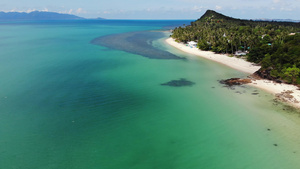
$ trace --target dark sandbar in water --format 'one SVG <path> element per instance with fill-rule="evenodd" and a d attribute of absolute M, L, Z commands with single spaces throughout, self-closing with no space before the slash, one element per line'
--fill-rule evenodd
<path fill-rule="evenodd" d="M 191 86 L 192 86 L 196 83 L 187 80 L 183 78 L 179 79 L 181 80 L 172 80 L 168 82 L 161 84 L 162 85 L 176 87 Z"/>
<path fill-rule="evenodd" d="M 146 32 L 134 32 L 119 34 L 109 35 L 97 38 L 92 40 L 91 43 L 93 44 L 102 46 L 116 50 L 120 50 L 139 55 L 152 59 L 184 59 L 166 51 L 164 51 L 154 47 L 152 44 L 153 41 L 163 37 L 162 32 L 148 32 L 144 31 Z"/>

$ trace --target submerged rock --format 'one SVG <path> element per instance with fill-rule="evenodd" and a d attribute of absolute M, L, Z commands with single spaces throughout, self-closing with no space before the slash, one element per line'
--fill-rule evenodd
<path fill-rule="evenodd" d="M 161 84 L 162 85 L 167 86 L 178 87 L 189 86 L 193 86 L 195 83 L 191 81 L 189 81 L 183 78 L 179 79 L 181 80 L 172 80 L 168 82 Z"/>

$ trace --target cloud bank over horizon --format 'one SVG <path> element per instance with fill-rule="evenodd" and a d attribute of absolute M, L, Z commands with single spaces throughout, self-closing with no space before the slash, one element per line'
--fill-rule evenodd
<path fill-rule="evenodd" d="M 270 19 L 294 19 L 299 20 L 300 12 L 300 0 L 267 0 L 263 1 L 259 0 L 224 0 L 226 1 L 214 0 L 207 1 L 199 0 L 155 0 L 142 2 L 139 0 L 129 0 L 125 1 L 117 0 L 104 1 L 100 2 L 96 0 L 87 0 L 83 2 L 76 2 L 69 0 L 60 1 L 56 0 L 43 0 L 45 1 L 31 0 L 26 1 L 22 0 L 3 0 L 0 3 L 0 11 L 9 12 L 24 12 L 41 11 L 54 12 L 78 15 L 79 16 L 89 18 L 94 18 L 101 17 L 111 19 L 197 19 L 208 9 L 215 10 L 226 15 L 238 18 L 247 19 L 269 18 Z"/>

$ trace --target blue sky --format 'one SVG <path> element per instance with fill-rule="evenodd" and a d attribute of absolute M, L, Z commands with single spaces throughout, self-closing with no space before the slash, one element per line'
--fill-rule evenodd
<path fill-rule="evenodd" d="M 49 11 L 73 14 L 84 17 L 89 18 L 103 17 L 109 19 L 196 19 L 203 15 L 206 10 L 209 9 L 215 10 L 229 16 L 245 19 L 257 19 L 261 18 L 278 19 L 291 19 L 300 20 L 300 0 L 222 0 L 153 0 L 144 1 L 142 0 L 86 0 L 82 1 L 66 0 L 1 0 L 0 5 L 0 11 L 16 11 L 29 12 L 34 10 L 45 11 Z"/>

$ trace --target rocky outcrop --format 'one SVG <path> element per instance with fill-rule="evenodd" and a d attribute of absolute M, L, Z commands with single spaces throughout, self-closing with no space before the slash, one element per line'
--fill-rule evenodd
<path fill-rule="evenodd" d="M 266 79 L 271 80 L 277 83 L 282 83 L 284 82 L 276 77 L 271 76 L 271 70 L 270 68 L 268 69 L 260 69 L 253 74 L 255 76 L 257 76 L 263 79 Z"/>
<path fill-rule="evenodd" d="M 251 79 L 247 79 L 233 78 L 229 78 L 231 79 L 221 80 L 220 82 L 221 84 L 225 84 L 225 85 L 230 87 L 236 85 L 241 85 L 251 83 L 252 81 Z"/>
<path fill-rule="evenodd" d="M 298 99 L 294 99 L 296 98 L 292 95 L 293 93 L 293 91 L 289 90 L 282 92 L 275 95 L 278 100 L 285 102 L 299 103 L 300 102 L 296 100 Z"/>

